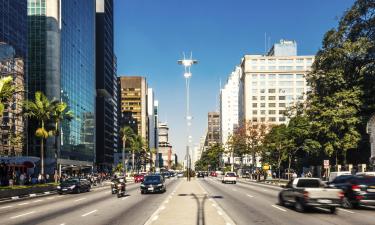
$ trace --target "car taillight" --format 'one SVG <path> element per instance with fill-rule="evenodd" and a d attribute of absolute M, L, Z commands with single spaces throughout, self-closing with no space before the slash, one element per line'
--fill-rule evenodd
<path fill-rule="evenodd" d="M 306 191 L 304 191 L 303 194 L 304 198 L 307 199 L 309 198 L 309 193 Z"/>
<path fill-rule="evenodd" d="M 343 199 L 344 197 L 344 192 L 339 192 L 338 196 L 339 196 L 340 199 Z"/>
<path fill-rule="evenodd" d="M 357 192 L 361 191 L 361 189 L 359 185 L 352 185 L 352 189 L 353 191 L 357 191 Z"/>

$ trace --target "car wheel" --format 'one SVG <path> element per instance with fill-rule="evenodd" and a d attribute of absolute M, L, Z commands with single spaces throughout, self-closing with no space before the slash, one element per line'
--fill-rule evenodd
<path fill-rule="evenodd" d="M 336 212 L 336 207 L 332 207 L 329 209 L 331 214 L 335 214 Z"/>
<path fill-rule="evenodd" d="M 80 188 L 77 188 L 77 192 L 76 190 L 77 194 L 81 193 L 81 192 Z"/>
<path fill-rule="evenodd" d="M 236 184 L 236 181 L 233 183 Z"/>
<path fill-rule="evenodd" d="M 281 206 L 285 206 L 285 202 L 282 196 L 280 194 L 279 197 L 279 205 Z"/>
<path fill-rule="evenodd" d="M 348 198 L 349 197 L 344 197 L 343 200 L 342 204 L 343 208 L 348 208 L 349 209 L 353 208 L 353 204 L 351 202 Z"/>
<path fill-rule="evenodd" d="M 141 194 L 145 194 L 145 192 L 143 191 L 141 191 Z"/>
<path fill-rule="evenodd" d="M 296 211 L 300 212 L 304 212 L 305 210 L 305 208 L 301 201 L 302 200 L 297 199 L 295 203 L 295 207 Z"/>

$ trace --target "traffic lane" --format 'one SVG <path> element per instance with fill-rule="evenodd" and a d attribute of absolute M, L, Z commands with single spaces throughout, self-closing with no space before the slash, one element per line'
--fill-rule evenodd
<path fill-rule="evenodd" d="M 228 215 L 238 224 L 299 224 L 304 225 L 309 224 L 336 224 L 316 218 L 315 215 L 299 213 L 289 209 L 277 205 L 275 198 L 272 197 L 259 191 L 255 192 L 251 189 L 243 190 L 243 188 L 238 185 L 234 185 L 222 184 L 216 181 L 206 180 L 201 182 L 212 197 L 213 196 L 221 206 L 226 210 Z M 330 216 L 333 216 L 327 212 L 323 212 Z M 337 223 L 340 224 L 347 224 L 345 223 Z"/>
<path fill-rule="evenodd" d="M 48 201 L 44 201 L 38 202 L 35 205 L 31 204 L 18 206 L 18 203 L 15 208 L 10 207 L 1 209 L 0 210 L 7 210 L 7 212 L 3 212 L 0 217 L 0 224 L 20 224 L 27 223 L 34 220 L 36 224 L 43 219 L 47 219 L 61 214 L 68 213 L 72 211 L 85 208 L 88 205 L 103 201 L 107 198 L 112 195 L 110 191 L 110 186 L 101 189 L 97 189 L 91 192 L 78 194 L 58 195 Z M 136 185 L 131 185 L 130 189 L 136 190 L 139 187 Z"/>
<path fill-rule="evenodd" d="M 108 191 L 110 186 L 106 186 L 104 187 L 100 187 L 92 189 L 88 192 L 77 194 L 71 194 L 57 195 L 59 194 L 54 195 L 44 196 L 28 199 L 22 200 L 24 201 L 20 201 L 5 203 L 0 205 L 0 223 L 2 215 L 16 210 L 19 211 L 23 209 L 27 209 L 31 207 L 36 207 L 41 206 L 47 204 L 54 204 L 52 203 L 79 198 L 89 198 L 94 193 Z M 128 187 L 130 188 L 137 185 L 133 184 L 129 184 Z"/>
<path fill-rule="evenodd" d="M 323 221 L 328 222 L 335 224 L 374 224 L 373 218 L 375 211 L 372 207 L 362 207 L 355 210 L 350 209 L 350 210 L 338 208 L 336 217 L 331 215 L 332 214 L 327 214 L 327 210 L 318 208 L 315 208 L 308 211 L 304 214 L 313 216 Z M 278 202 L 278 197 L 279 191 L 275 190 L 271 188 L 266 189 L 265 185 L 260 185 L 249 183 L 246 184 L 240 183 L 237 186 L 239 191 L 245 193 L 249 191 L 252 192 L 254 197 L 258 196 L 269 202 Z M 285 207 L 277 206 L 279 207 L 288 210 L 288 209 L 294 211 L 293 207 Z"/>
<path fill-rule="evenodd" d="M 116 195 L 99 203 L 91 205 L 84 209 L 73 212 L 69 214 L 63 215 L 53 220 L 47 220 L 40 224 L 63 224 L 67 225 L 72 224 L 82 224 L 99 225 L 123 224 L 140 225 L 145 223 L 146 221 L 174 189 L 179 181 L 173 180 L 167 180 L 167 193 L 160 193 L 141 195 L 140 192 L 139 186 L 135 189 L 129 190 L 126 196 L 121 198 L 117 198 Z"/>
<path fill-rule="evenodd" d="M 117 198 L 117 195 L 112 195 L 109 188 L 105 191 L 98 193 L 95 198 L 91 198 L 76 202 L 79 198 L 66 202 L 57 202 L 51 206 L 47 205 L 43 206 L 23 212 L 18 212 L 9 216 L 5 222 L 0 224 L 109 224 L 104 219 L 112 218 L 117 211 L 120 210 L 129 203 L 129 207 L 132 207 L 133 203 L 127 200 L 134 198 L 132 197 L 139 195 L 139 185 L 135 185 L 127 189 L 127 196 L 123 198 Z M 106 213 L 102 214 L 103 209 L 108 209 Z M 121 204 L 118 203 L 122 200 Z M 90 220 L 90 222 L 86 221 Z"/>

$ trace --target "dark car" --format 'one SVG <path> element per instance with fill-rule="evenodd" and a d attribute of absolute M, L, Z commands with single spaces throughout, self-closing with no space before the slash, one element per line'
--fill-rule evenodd
<path fill-rule="evenodd" d="M 168 172 L 163 172 L 162 175 L 163 177 L 169 179 L 170 177 L 170 173 Z"/>
<path fill-rule="evenodd" d="M 375 206 L 375 176 L 364 176 L 344 175 L 336 177 L 332 182 L 328 183 L 331 186 L 342 189 L 344 193 L 343 203 L 343 207 L 348 208 L 354 208 L 360 205 L 370 205 Z"/>
<path fill-rule="evenodd" d="M 160 193 L 162 192 L 166 192 L 166 187 L 164 178 L 160 175 L 149 175 L 144 177 L 144 182 L 142 182 L 140 186 L 141 194 L 152 193 L 156 193 L 156 192 Z"/>
<path fill-rule="evenodd" d="M 198 178 L 204 178 L 205 175 L 204 172 L 198 172 L 197 175 Z"/>
<path fill-rule="evenodd" d="M 85 179 L 81 179 L 77 178 L 78 179 L 69 179 L 65 181 L 64 181 L 58 186 L 57 187 L 57 191 L 59 194 L 68 193 L 74 193 L 89 192 L 91 188 L 91 185 L 89 181 Z"/>

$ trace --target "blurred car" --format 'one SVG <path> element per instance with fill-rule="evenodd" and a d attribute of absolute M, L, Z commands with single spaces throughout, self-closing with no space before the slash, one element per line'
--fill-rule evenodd
<path fill-rule="evenodd" d="M 74 179 L 69 179 L 65 181 L 63 181 L 58 187 L 57 185 L 57 190 L 58 194 L 70 193 L 74 193 L 89 192 L 91 188 L 91 185 L 89 181 L 85 179 L 81 179 L 78 178 Z"/>
<path fill-rule="evenodd" d="M 145 181 L 144 180 L 144 175 L 142 174 L 138 174 L 134 175 L 134 182 L 137 183 Z"/>
<path fill-rule="evenodd" d="M 242 178 L 250 178 L 250 173 L 247 171 L 242 174 Z"/>
<path fill-rule="evenodd" d="M 205 174 L 204 176 L 204 172 L 198 172 L 197 174 L 197 178 L 204 178 Z"/>
<path fill-rule="evenodd" d="M 180 172 L 177 174 L 177 178 L 183 178 L 184 177 L 184 173 Z"/>
<path fill-rule="evenodd" d="M 168 172 L 163 172 L 162 175 L 163 177 L 169 179 L 170 177 L 170 173 Z"/>
<path fill-rule="evenodd" d="M 344 208 L 355 208 L 361 205 L 370 205 L 375 206 L 375 176 L 365 176 L 343 175 L 337 177 L 331 182 L 328 183 L 329 186 L 339 188 L 343 190 L 344 194 L 343 202 L 342 203 Z"/>
<path fill-rule="evenodd" d="M 160 175 L 149 175 L 144 177 L 144 181 L 142 182 L 140 186 L 141 194 L 152 193 L 158 192 L 159 193 L 166 192 L 166 188 L 165 179 Z"/>
<path fill-rule="evenodd" d="M 222 178 L 222 183 L 231 183 L 236 184 L 237 178 L 237 176 L 235 172 L 226 172 L 224 176 Z"/>
<path fill-rule="evenodd" d="M 210 176 L 215 177 L 217 177 L 217 173 L 214 171 L 213 170 L 210 174 Z"/>

